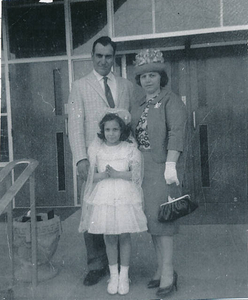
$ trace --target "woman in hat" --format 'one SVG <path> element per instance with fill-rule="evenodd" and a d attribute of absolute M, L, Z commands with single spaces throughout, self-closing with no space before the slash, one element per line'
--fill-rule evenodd
<path fill-rule="evenodd" d="M 157 296 L 164 296 L 172 292 L 177 286 L 177 274 L 173 267 L 173 236 L 177 230 L 176 222 L 160 223 L 158 220 L 158 212 L 160 204 L 167 202 L 171 187 L 176 185 L 179 190 L 181 186 L 182 170 L 182 154 L 185 137 L 186 117 L 186 111 L 185 106 L 178 96 L 168 89 L 167 85 L 168 81 L 168 77 L 165 70 L 164 60 L 161 52 L 156 49 L 148 49 L 142 51 L 136 55 L 135 66 L 136 81 L 144 90 L 146 95 L 140 100 L 133 103 L 131 112 L 132 118 L 132 128 L 140 149 L 144 157 L 144 175 L 143 186 L 145 206 L 145 212 L 148 222 L 148 231 L 152 236 L 157 258 L 157 269 L 155 273 L 148 284 L 148 288 L 154 288 L 158 287 Z"/>

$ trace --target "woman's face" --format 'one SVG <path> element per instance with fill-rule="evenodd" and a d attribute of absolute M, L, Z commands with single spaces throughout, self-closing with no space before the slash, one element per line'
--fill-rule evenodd
<path fill-rule="evenodd" d="M 140 82 L 142 87 L 146 92 L 148 94 L 154 94 L 158 91 L 160 90 L 160 85 L 161 77 L 159 73 L 157 72 L 147 72 L 149 73 L 145 73 L 141 75 L 140 76 Z"/>

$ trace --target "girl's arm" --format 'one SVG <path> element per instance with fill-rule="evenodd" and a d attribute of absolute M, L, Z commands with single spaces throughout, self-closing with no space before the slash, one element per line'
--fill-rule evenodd
<path fill-rule="evenodd" d="M 98 182 L 104 179 L 109 178 L 109 176 L 107 172 L 106 171 L 98 173 L 97 170 L 97 168 L 95 168 L 95 170 L 93 178 L 93 182 Z"/>
<path fill-rule="evenodd" d="M 110 178 L 118 178 L 130 181 L 132 180 L 132 172 L 130 171 L 117 171 L 109 165 L 106 166 L 106 171 Z"/>

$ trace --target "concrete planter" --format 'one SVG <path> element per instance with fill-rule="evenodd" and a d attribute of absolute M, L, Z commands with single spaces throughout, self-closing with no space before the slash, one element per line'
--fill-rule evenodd
<path fill-rule="evenodd" d="M 60 217 L 55 215 L 53 219 L 46 220 L 47 214 L 39 214 L 43 220 L 37 222 L 37 251 L 38 273 L 38 281 L 43 281 L 49 279 L 53 277 L 57 274 L 58 270 L 52 265 L 51 260 L 57 248 L 61 233 L 61 226 Z M 13 224 L 14 230 L 14 250 L 16 262 L 16 268 L 15 275 L 16 279 L 22 281 L 27 282 L 31 282 L 32 267 L 31 258 L 31 222 L 22 222 L 20 218 L 14 220 Z"/>

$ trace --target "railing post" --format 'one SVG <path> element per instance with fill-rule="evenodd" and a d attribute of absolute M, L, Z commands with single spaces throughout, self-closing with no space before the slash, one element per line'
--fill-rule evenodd
<path fill-rule="evenodd" d="M 6 190 L 5 195 L 1 196 L 0 203 L 0 215 L 7 210 L 8 216 L 8 236 L 9 252 L 11 260 L 12 281 L 14 282 L 15 278 L 13 244 L 14 240 L 13 225 L 13 200 L 16 195 L 28 179 L 30 184 L 30 198 L 31 220 L 31 243 L 32 265 L 32 284 L 34 288 L 38 285 L 38 277 L 37 254 L 37 234 L 36 213 L 35 192 L 35 188 L 34 171 L 38 165 L 38 161 L 31 159 L 20 159 L 22 160 L 13 161 L 7 164 L 0 172 L 0 185 L 6 178 Z M 11 177 L 8 177 L 12 172 L 16 165 L 20 164 L 28 164 L 24 171 L 20 174 L 16 180 L 12 183 Z"/>
<path fill-rule="evenodd" d="M 29 179 L 30 187 L 30 197 L 31 217 L 31 239 L 32 259 L 32 284 L 34 289 L 37 286 L 38 282 L 38 278 L 37 259 L 37 231 L 36 216 L 36 212 L 35 193 L 35 179 L 34 174 L 33 172 Z"/>
<path fill-rule="evenodd" d="M 13 198 L 12 201 L 8 204 L 7 211 L 7 227 L 8 237 L 7 235 L 8 243 L 9 255 L 11 262 L 11 275 L 12 287 L 14 284 L 15 277 L 14 272 L 14 261 L 13 244 L 14 240 L 13 227 Z M 6 180 L 6 190 L 7 190 L 11 187 L 12 183 L 11 175 L 10 173 Z"/>

